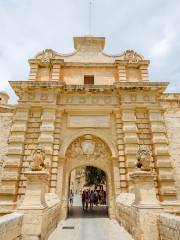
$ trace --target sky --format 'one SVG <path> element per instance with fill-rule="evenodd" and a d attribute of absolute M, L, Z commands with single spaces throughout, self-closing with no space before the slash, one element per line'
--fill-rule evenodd
<path fill-rule="evenodd" d="M 167 92 L 180 92 L 180 0 L 92 0 L 92 27 L 91 34 L 95 36 L 101 36 L 106 37 L 106 43 L 104 52 L 112 54 L 120 53 L 128 49 L 132 49 L 140 53 L 147 59 L 151 61 L 149 72 L 151 81 L 166 81 L 170 82 Z M 28 59 L 34 57 L 36 53 L 47 48 L 51 48 L 56 51 L 62 53 L 68 53 L 73 51 L 73 36 L 83 36 L 89 34 L 89 0 L 0 0 L 0 27 L 1 31 L 0 38 L 0 91 L 6 91 L 10 96 L 10 103 L 15 103 L 17 99 L 8 82 L 10 80 L 27 80 L 29 70 Z"/>

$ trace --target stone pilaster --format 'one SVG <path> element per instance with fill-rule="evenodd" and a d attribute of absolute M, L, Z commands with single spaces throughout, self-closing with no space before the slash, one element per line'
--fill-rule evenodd
<path fill-rule="evenodd" d="M 156 170 L 158 175 L 157 182 L 158 185 L 159 195 L 160 200 L 171 200 L 175 199 L 176 195 L 175 185 L 174 181 L 172 164 L 171 163 L 168 145 L 168 142 L 164 120 L 162 111 L 160 109 L 158 110 L 149 110 L 149 118 L 152 135 L 153 151 L 153 152 L 155 163 Z"/>
<path fill-rule="evenodd" d="M 6 204 L 8 200 L 8 205 L 6 208 L 11 210 L 17 199 L 17 191 L 20 175 L 20 171 L 21 171 L 24 148 L 24 146 L 25 136 L 27 128 L 28 114 L 29 111 L 27 107 L 22 108 L 18 107 L 20 108 L 17 108 L 14 116 L 8 143 L 8 150 L 7 159 L 5 163 L 2 179 L 2 184 L 0 187 L 0 195 L 1 205 L 6 205 Z"/>
<path fill-rule="evenodd" d="M 46 156 L 46 163 L 48 163 L 51 170 L 52 164 L 53 149 L 54 137 L 55 125 L 56 113 L 56 109 L 52 107 L 44 107 L 43 110 L 41 117 L 40 135 L 38 140 L 38 144 L 45 148 Z"/>
<path fill-rule="evenodd" d="M 126 176 L 128 180 L 129 188 L 130 191 L 131 189 L 131 182 L 129 178 L 129 173 L 133 171 L 135 166 L 136 161 L 136 157 L 139 145 L 138 144 L 139 140 L 138 139 L 137 131 L 136 120 L 135 110 L 133 109 L 122 109 L 122 118 L 123 124 L 124 142 L 125 152 L 126 170 Z"/>
<path fill-rule="evenodd" d="M 121 113 L 116 113 L 116 132 L 117 140 L 118 154 L 119 170 L 120 182 L 116 184 L 119 190 L 119 187 L 122 192 L 126 192 L 127 190 L 127 184 L 126 167 L 125 159 L 124 146 L 124 136 L 122 127 L 122 117 Z"/>
<path fill-rule="evenodd" d="M 148 67 L 148 65 L 142 65 L 139 67 L 142 81 L 149 81 Z"/>
<path fill-rule="evenodd" d="M 118 71 L 119 79 L 120 83 L 122 81 L 127 81 L 126 70 L 126 66 L 121 64 L 118 64 Z"/>
<path fill-rule="evenodd" d="M 53 64 L 52 71 L 51 79 L 54 81 L 59 81 L 60 79 L 61 68 L 61 64 L 59 63 L 54 62 Z"/>
<path fill-rule="evenodd" d="M 59 160 L 59 153 L 61 141 L 61 136 L 62 118 L 62 113 L 57 111 L 56 114 L 55 130 L 54 135 L 53 155 L 52 160 L 51 171 L 50 188 L 50 192 L 56 193 L 57 181 L 58 168 Z"/>
<path fill-rule="evenodd" d="M 29 79 L 30 81 L 35 80 L 37 80 L 38 74 L 38 64 L 36 63 L 30 63 L 30 68 Z"/>

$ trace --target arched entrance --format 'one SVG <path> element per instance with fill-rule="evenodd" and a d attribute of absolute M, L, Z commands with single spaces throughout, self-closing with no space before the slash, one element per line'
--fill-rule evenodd
<path fill-rule="evenodd" d="M 69 201 L 68 217 L 73 218 L 100 218 L 104 217 L 104 218 L 108 217 L 108 186 L 107 182 L 106 173 L 102 170 L 95 167 L 88 166 L 73 169 L 70 175 L 69 184 L 69 197 L 71 196 L 72 201 Z M 82 196 L 85 198 L 82 205 Z"/>
<path fill-rule="evenodd" d="M 85 134 L 78 137 L 73 140 L 66 149 L 65 156 L 62 158 L 60 160 L 58 175 L 57 194 L 58 192 L 61 199 L 62 205 L 62 217 L 67 217 L 68 207 L 69 180 L 70 174 L 72 170 L 79 167 L 92 166 L 96 167 L 102 170 L 106 173 L 108 193 L 108 202 L 109 206 L 108 210 L 108 214 L 110 218 L 115 218 L 115 195 L 114 172 L 113 165 L 112 152 L 107 144 L 101 139 L 91 134 Z"/>

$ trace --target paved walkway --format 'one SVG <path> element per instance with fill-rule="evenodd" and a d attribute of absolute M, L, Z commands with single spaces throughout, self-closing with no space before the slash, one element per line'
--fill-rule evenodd
<path fill-rule="evenodd" d="M 114 220 L 110 220 L 107 216 L 107 210 L 106 206 L 100 207 L 96 207 L 92 210 L 89 210 L 87 213 L 82 211 L 81 205 L 81 201 L 79 196 L 75 196 L 73 207 L 70 210 L 69 219 L 61 221 L 57 228 L 51 235 L 48 240 L 132 240 L 131 236 Z"/>

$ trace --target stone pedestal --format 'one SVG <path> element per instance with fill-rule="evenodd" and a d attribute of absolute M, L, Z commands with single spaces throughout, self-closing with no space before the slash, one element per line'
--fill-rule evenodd
<path fill-rule="evenodd" d="M 48 207 L 45 200 L 45 194 L 47 191 L 49 174 L 45 171 L 30 171 L 25 173 L 25 175 L 27 178 L 27 185 L 24 199 L 22 203 L 19 207 L 18 210 L 24 214 L 23 218 L 22 231 L 22 238 L 25 240 L 37 240 L 41 239 L 45 240 L 47 239 L 47 235 L 48 229 L 47 230 L 48 216 Z"/>
<path fill-rule="evenodd" d="M 146 205 L 146 208 L 148 204 L 150 206 L 153 205 L 158 205 L 159 207 L 159 202 L 156 197 L 156 193 L 154 183 L 154 176 L 151 172 L 141 171 L 140 170 L 130 174 L 130 176 L 132 180 L 134 188 L 135 198 L 135 202 L 133 203 L 137 206 L 141 206 Z"/>
<path fill-rule="evenodd" d="M 25 196 L 23 202 L 20 206 L 19 209 L 39 209 L 37 210 L 43 209 L 47 207 L 45 200 L 45 193 L 47 192 L 48 184 L 48 179 L 49 175 L 47 171 L 28 171 L 30 172 L 26 172 L 25 175 L 27 178 L 27 184 Z"/>
<path fill-rule="evenodd" d="M 162 210 L 162 207 L 161 207 L 159 202 L 156 197 L 156 193 L 154 183 L 154 177 L 152 173 L 150 172 L 140 171 L 136 171 L 130 175 L 133 182 L 134 188 L 135 197 L 135 201 L 133 205 L 133 210 L 135 218 L 135 225 L 133 233 L 134 236 L 134 240 L 155 240 L 159 239 L 159 234 L 157 222 L 158 217 Z"/>

